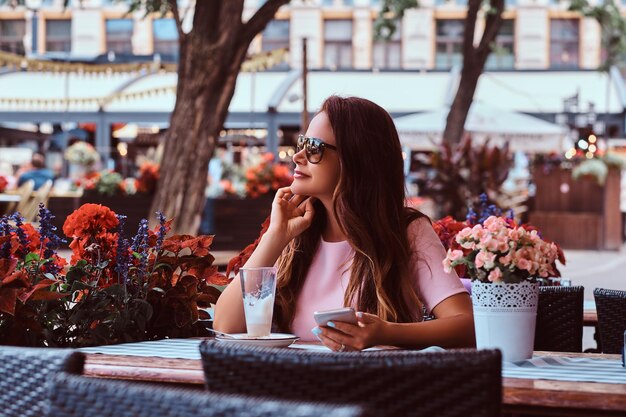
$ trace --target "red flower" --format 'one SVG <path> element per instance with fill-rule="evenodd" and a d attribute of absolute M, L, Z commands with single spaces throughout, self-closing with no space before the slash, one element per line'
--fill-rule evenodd
<path fill-rule="evenodd" d="M 159 165 L 149 162 L 145 162 L 140 168 L 139 177 L 137 180 L 137 190 L 138 192 L 151 194 L 155 191 L 159 177 Z"/>
<path fill-rule="evenodd" d="M 4 176 L 0 175 L 0 193 L 4 192 L 8 184 L 8 182 L 6 178 Z"/>
<path fill-rule="evenodd" d="M 115 213 L 107 207 L 97 204 L 85 204 L 73 212 L 66 220 L 63 226 L 63 231 L 67 237 L 74 238 L 79 238 L 91 236 L 99 236 L 117 227 L 119 223 Z"/>

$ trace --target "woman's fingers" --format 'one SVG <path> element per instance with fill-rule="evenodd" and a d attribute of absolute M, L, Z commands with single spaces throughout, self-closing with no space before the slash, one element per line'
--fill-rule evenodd
<path fill-rule="evenodd" d="M 289 197 L 293 194 L 292 193 L 290 187 L 284 187 L 278 189 L 275 196 L 275 201 L 285 199 L 286 196 Z"/>
<path fill-rule="evenodd" d="M 378 320 L 378 316 L 368 313 L 362 312 L 358 312 L 356 313 L 358 322 L 364 325 L 376 322 Z"/>
<path fill-rule="evenodd" d="M 331 332 L 341 332 L 350 336 L 356 336 L 359 331 L 359 327 L 352 324 L 343 322 L 335 321 L 329 321 L 326 325 L 327 330 L 333 334 L 335 334 Z"/>
<path fill-rule="evenodd" d="M 304 195 L 293 195 L 293 196 L 290 201 L 293 204 L 297 207 L 301 205 L 301 203 L 307 199 L 308 197 Z"/>
<path fill-rule="evenodd" d="M 330 337 L 325 335 L 323 332 L 320 336 L 319 336 L 323 344 L 332 350 L 338 352 L 342 351 L 341 352 L 350 350 L 354 350 L 352 348 L 341 341 Z"/>

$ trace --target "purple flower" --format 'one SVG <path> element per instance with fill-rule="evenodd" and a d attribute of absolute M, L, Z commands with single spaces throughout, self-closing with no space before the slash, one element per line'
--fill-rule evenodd
<path fill-rule="evenodd" d="M 8 222 L 9 218 L 6 216 L 2 216 L 0 219 L 0 236 L 11 236 L 11 227 Z M 0 248 L 0 259 L 8 259 L 11 254 L 10 248 L 11 250 L 11 243 L 9 238 Z"/>
<path fill-rule="evenodd" d="M 161 248 L 165 237 L 167 232 L 167 229 L 165 225 L 166 221 L 166 219 L 162 212 L 158 211 L 156 213 L 157 218 L 159 221 L 160 226 L 157 234 L 157 238 L 156 251 L 158 252 Z"/>
<path fill-rule="evenodd" d="M 45 248 L 43 251 L 43 259 L 49 259 L 56 255 L 56 251 L 61 245 L 66 243 L 66 240 L 59 237 L 55 233 L 57 229 L 52 223 L 52 220 L 55 216 L 45 207 L 43 203 L 40 203 L 38 216 L 39 218 L 39 232 L 43 248 L 45 241 Z M 59 269 L 51 262 L 47 262 L 45 266 L 47 272 L 56 273 Z"/>
<path fill-rule="evenodd" d="M 128 239 L 124 238 L 124 227 L 127 216 L 121 215 L 117 215 L 118 221 L 119 221 L 117 229 L 118 237 L 117 246 L 116 263 L 115 270 L 118 275 L 118 283 L 123 284 L 127 283 L 130 260 L 129 251 L 129 244 Z"/>
<path fill-rule="evenodd" d="M 18 237 L 21 246 L 20 251 L 21 251 L 20 256 L 26 255 L 25 251 L 30 241 L 24 230 L 22 228 L 24 219 L 19 212 L 15 212 L 15 213 L 9 217 L 15 222 L 16 229 L 16 233 Z"/>
<path fill-rule="evenodd" d="M 141 219 L 138 230 L 136 234 L 133 239 L 131 247 L 132 251 L 138 253 L 140 256 L 140 263 L 139 270 L 141 274 L 145 273 L 147 267 L 148 255 L 147 251 L 148 249 L 148 221 L 145 219 Z"/>

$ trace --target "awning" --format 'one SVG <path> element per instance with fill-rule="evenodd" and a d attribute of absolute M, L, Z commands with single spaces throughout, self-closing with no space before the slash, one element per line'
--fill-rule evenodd
<path fill-rule="evenodd" d="M 511 150 L 527 152 L 560 152 L 570 148 L 571 144 L 566 139 L 567 131 L 562 127 L 528 115 L 507 111 L 478 102 L 474 102 L 471 106 L 465 126 L 465 130 L 470 133 L 475 143 L 484 143 L 488 138 L 493 145 L 500 145 L 509 140 Z M 399 132 L 403 145 L 416 150 L 433 150 L 441 141 L 449 109 L 444 107 L 434 111 L 396 118 L 394 121 Z"/>

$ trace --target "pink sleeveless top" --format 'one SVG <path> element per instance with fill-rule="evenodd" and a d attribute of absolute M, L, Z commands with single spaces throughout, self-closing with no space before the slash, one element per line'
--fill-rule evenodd
<path fill-rule="evenodd" d="M 311 330 L 316 324 L 313 317 L 313 312 L 344 307 L 344 294 L 350 278 L 350 269 L 354 251 L 347 241 L 335 242 L 327 242 L 322 239 L 307 275 L 302 289 L 298 297 L 294 321 L 291 331 L 305 341 L 317 341 Z M 455 272 L 449 274 L 444 272 L 442 262 L 445 256 L 445 251 L 436 233 L 427 219 L 418 219 L 409 225 L 408 234 L 412 252 L 410 268 L 414 278 L 414 287 L 421 300 L 429 311 L 446 298 L 459 293 L 467 292 Z"/>

